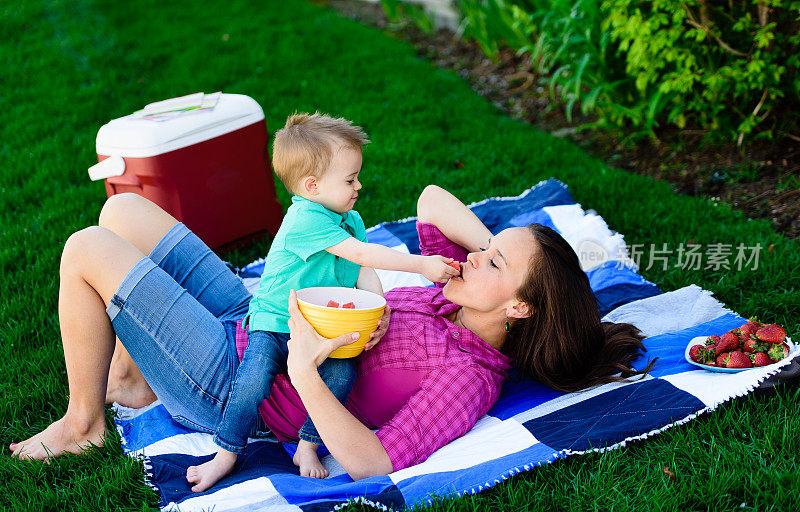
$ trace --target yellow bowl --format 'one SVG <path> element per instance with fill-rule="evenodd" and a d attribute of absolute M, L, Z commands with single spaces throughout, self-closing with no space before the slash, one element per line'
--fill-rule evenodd
<path fill-rule="evenodd" d="M 302 314 L 321 336 L 328 338 L 333 338 L 352 332 L 357 332 L 361 335 L 357 341 L 339 348 L 332 352 L 329 357 L 336 358 L 346 358 L 355 357 L 363 351 L 365 345 L 370 339 L 370 334 L 376 330 L 378 322 L 382 316 L 386 305 L 385 299 L 379 295 L 368 291 L 353 288 L 335 287 L 314 287 L 297 290 L 298 306 Z M 353 309 L 341 308 L 341 305 L 352 302 L 357 306 Z M 330 299 L 340 304 L 339 308 L 327 307 Z"/>

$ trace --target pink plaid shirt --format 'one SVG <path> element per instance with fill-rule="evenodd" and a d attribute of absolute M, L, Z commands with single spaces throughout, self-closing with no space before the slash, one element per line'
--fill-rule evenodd
<path fill-rule="evenodd" d="M 445 317 L 461 307 L 444 299 L 440 288 L 410 287 L 393 289 L 385 294 L 392 311 L 389 329 L 384 337 L 373 349 L 362 354 L 357 362 L 358 376 L 346 406 L 363 423 L 371 428 L 379 427 L 376 434 L 387 452 L 396 471 L 424 461 L 436 450 L 469 431 L 478 419 L 488 412 L 498 398 L 506 375 L 511 366 L 511 360 L 468 330 L 459 327 Z M 294 440 L 306 417 L 306 412 L 300 399 L 286 375 L 278 375 L 268 398 L 259 407 L 259 412 L 265 423 L 281 440 Z M 417 223 L 422 254 L 440 254 L 461 261 L 466 260 L 466 250 L 448 240 L 434 225 Z M 246 345 L 246 332 L 240 329 L 237 333 L 237 347 L 241 356 Z"/>

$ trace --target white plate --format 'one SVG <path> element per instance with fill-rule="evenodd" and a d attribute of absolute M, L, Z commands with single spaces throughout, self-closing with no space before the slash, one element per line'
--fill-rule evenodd
<path fill-rule="evenodd" d="M 774 367 L 774 366 L 783 361 L 783 360 L 762 367 L 744 368 L 726 368 L 706 365 L 695 362 L 690 358 L 689 353 L 692 346 L 698 344 L 704 345 L 706 339 L 711 335 L 694 337 L 686 347 L 684 356 L 687 362 L 698 367 L 708 371 L 724 373 L 734 373 L 759 368 L 761 369 Z M 785 342 L 789 348 L 789 353 L 786 359 L 792 359 L 796 354 L 797 348 L 793 343 L 789 337 L 787 337 Z"/>

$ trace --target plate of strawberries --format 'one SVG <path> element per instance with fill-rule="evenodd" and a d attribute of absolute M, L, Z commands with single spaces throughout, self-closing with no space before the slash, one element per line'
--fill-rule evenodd
<path fill-rule="evenodd" d="M 738 372 L 753 368 L 770 366 L 794 354 L 795 347 L 790 338 L 786 336 L 785 329 L 777 324 L 763 324 L 751 318 L 747 323 L 720 335 L 694 337 L 687 346 L 685 352 L 685 357 L 688 362 L 703 369 L 718 372 Z"/>

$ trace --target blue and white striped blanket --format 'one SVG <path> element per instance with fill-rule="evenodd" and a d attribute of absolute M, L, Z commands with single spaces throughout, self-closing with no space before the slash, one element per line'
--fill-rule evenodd
<path fill-rule="evenodd" d="M 117 424 L 126 454 L 144 459 L 148 483 L 160 493 L 162 509 L 187 511 L 212 510 L 329 510 L 350 499 L 401 510 L 441 496 L 480 492 L 516 474 L 570 455 L 616 448 L 632 440 L 646 438 L 676 424 L 682 424 L 732 398 L 749 392 L 777 369 L 756 369 L 734 374 L 714 373 L 696 368 L 684 360 L 684 349 L 693 337 L 724 332 L 746 321 L 696 285 L 665 293 L 636 273 L 637 267 L 629 257 L 622 236 L 611 231 L 601 217 L 575 203 L 564 184 L 552 178 L 538 184 L 517 197 L 488 199 L 470 206 L 492 232 L 536 222 L 560 231 L 580 256 L 605 321 L 631 322 L 643 331 L 648 353 L 634 365 L 643 368 L 647 358 L 660 358 L 654 370 L 644 380 L 603 385 L 577 393 L 558 393 L 530 380 L 510 376 L 496 405 L 467 434 L 443 447 L 421 464 L 384 476 L 353 482 L 329 454 L 321 458 L 331 475 L 324 481 L 300 477 L 291 460 L 294 446 L 267 439 L 251 440 L 238 470 L 205 493 L 193 494 L 185 480 L 186 467 L 209 460 L 217 450 L 209 435 L 190 431 L 174 423 L 160 403 L 138 410 L 118 407 Z M 404 251 L 419 252 L 414 218 L 378 225 L 368 231 L 368 240 Z M 379 271 L 385 289 L 402 286 L 431 284 L 416 274 Z M 255 287 L 264 264 L 262 259 L 249 265 L 240 274 L 249 288 Z"/>

